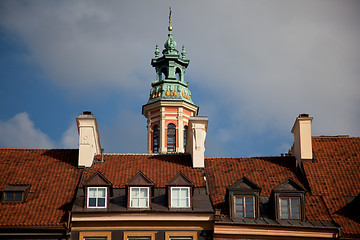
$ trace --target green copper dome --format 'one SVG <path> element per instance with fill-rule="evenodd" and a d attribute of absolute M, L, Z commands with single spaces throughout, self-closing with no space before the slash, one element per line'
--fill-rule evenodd
<path fill-rule="evenodd" d="M 184 81 L 184 77 L 185 71 L 190 61 L 189 59 L 186 59 L 186 54 L 184 45 L 182 48 L 181 56 L 180 57 L 179 52 L 176 48 L 176 42 L 173 38 L 172 30 L 171 21 L 169 21 L 169 29 L 168 38 L 164 44 L 164 49 L 162 52 L 162 56 L 159 56 L 159 49 L 157 45 L 155 51 L 155 58 L 152 59 L 151 64 L 156 70 L 156 80 L 152 82 L 149 99 L 147 103 L 148 104 L 162 100 L 169 101 L 184 101 L 194 105 L 193 101 L 191 99 L 191 93 L 188 87 L 189 83 Z"/>

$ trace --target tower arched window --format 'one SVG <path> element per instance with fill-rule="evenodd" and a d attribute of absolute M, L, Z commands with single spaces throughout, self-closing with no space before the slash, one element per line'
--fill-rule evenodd
<path fill-rule="evenodd" d="M 176 68 L 176 79 L 180 81 L 182 80 L 181 77 L 181 70 L 178 68 Z"/>
<path fill-rule="evenodd" d="M 160 134 L 159 127 L 160 126 L 156 125 L 153 130 L 153 153 L 158 153 L 159 151 L 159 138 Z"/>
<path fill-rule="evenodd" d="M 164 66 L 161 70 L 161 80 L 165 80 L 167 77 L 167 70 Z"/>
<path fill-rule="evenodd" d="M 186 150 L 187 137 L 188 127 L 189 126 L 185 126 L 184 129 L 184 150 Z"/>
<path fill-rule="evenodd" d="M 176 150 L 176 128 L 174 124 L 170 123 L 167 128 L 167 151 L 170 152 L 175 152 Z"/>

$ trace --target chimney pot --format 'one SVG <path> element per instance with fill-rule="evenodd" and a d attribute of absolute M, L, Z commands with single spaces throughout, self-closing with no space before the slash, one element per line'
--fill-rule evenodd
<path fill-rule="evenodd" d="M 83 115 L 92 115 L 94 114 L 90 111 L 83 111 Z"/>
<path fill-rule="evenodd" d="M 309 117 L 309 114 L 303 113 L 301 114 L 299 114 L 299 118 L 305 118 Z"/>

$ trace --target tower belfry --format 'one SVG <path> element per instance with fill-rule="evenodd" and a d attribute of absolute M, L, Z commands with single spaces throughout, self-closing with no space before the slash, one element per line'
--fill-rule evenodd
<path fill-rule="evenodd" d="M 151 64 L 155 69 L 156 73 L 156 80 L 151 83 L 151 88 L 148 102 L 142 107 L 142 114 L 148 119 L 147 123 L 148 133 L 148 153 L 184 152 L 186 143 L 187 129 L 190 117 L 196 116 L 198 112 L 198 108 L 191 99 L 191 93 L 188 87 L 189 83 L 184 80 L 185 71 L 190 61 L 186 56 L 185 48 L 183 45 L 181 55 L 176 48 L 176 43 L 173 37 L 171 21 L 171 16 L 172 12 L 170 7 L 168 34 L 168 38 L 164 44 L 164 48 L 160 57 L 159 46 L 156 44 L 155 54 L 155 58 L 152 59 Z"/>

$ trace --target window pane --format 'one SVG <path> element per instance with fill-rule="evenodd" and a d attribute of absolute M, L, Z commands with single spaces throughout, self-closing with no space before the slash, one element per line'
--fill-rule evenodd
<path fill-rule="evenodd" d="M 175 125 L 171 123 L 171 124 L 168 125 L 167 130 L 167 151 L 170 152 L 174 152 L 176 149 L 176 129 Z"/>
<path fill-rule="evenodd" d="M 236 204 L 243 204 L 243 197 L 236 197 Z"/>
<path fill-rule="evenodd" d="M 238 212 L 236 212 L 236 217 L 242 217 L 240 218 L 244 217 L 244 212 L 242 211 Z"/>
<path fill-rule="evenodd" d="M 143 198 L 139 200 L 139 206 L 143 207 L 147 207 L 147 199 L 143 199 Z"/>
<path fill-rule="evenodd" d="M 255 217 L 254 216 L 254 214 L 251 210 L 251 212 L 246 212 L 246 217 L 251 218 Z"/>
<path fill-rule="evenodd" d="M 170 240 L 192 240 L 192 238 L 190 237 L 171 237 Z"/>
<path fill-rule="evenodd" d="M 131 203 L 131 207 L 139 207 L 139 199 L 137 198 L 133 199 L 132 199 Z"/>
<path fill-rule="evenodd" d="M 147 197 L 148 193 L 148 188 L 140 188 L 140 197 Z"/>
<path fill-rule="evenodd" d="M 150 238 L 148 237 L 128 237 L 128 240 L 150 240 Z"/>
<path fill-rule="evenodd" d="M 105 198 L 99 198 L 98 201 L 98 207 L 105 207 Z"/>
<path fill-rule="evenodd" d="M 83 239 L 86 240 L 107 240 L 107 239 L 105 236 L 104 238 L 100 237 L 87 237 Z"/>
<path fill-rule="evenodd" d="M 252 204 L 253 202 L 253 198 L 251 197 L 245 197 L 245 203 L 248 204 Z"/>
<path fill-rule="evenodd" d="M 181 191 L 181 197 L 183 197 L 187 198 L 189 193 L 188 189 L 186 188 L 182 188 Z"/>
<path fill-rule="evenodd" d="M 22 194 L 17 192 L 18 193 L 14 193 L 14 200 L 19 201 L 21 200 L 22 196 Z"/>
<path fill-rule="evenodd" d="M 281 198 L 281 205 L 284 206 L 288 206 L 289 204 L 289 199 L 285 198 Z"/>
<path fill-rule="evenodd" d="M 289 214 L 284 212 L 282 212 L 281 217 L 283 219 L 289 219 Z"/>
<path fill-rule="evenodd" d="M 159 126 L 156 125 L 154 128 L 153 139 L 153 153 L 158 153 L 159 145 Z"/>
<path fill-rule="evenodd" d="M 188 188 L 175 187 L 171 188 L 171 206 L 174 207 L 189 207 L 189 201 L 190 197 L 189 188 Z"/>
<path fill-rule="evenodd" d="M 6 200 L 12 200 L 13 196 L 13 194 L 11 193 L 6 193 L 5 196 Z"/>
<path fill-rule="evenodd" d="M 106 198 L 105 197 L 105 190 L 106 192 L 105 188 L 98 188 L 98 197 Z"/>
<path fill-rule="evenodd" d="M 96 188 L 89 188 L 89 197 L 91 198 L 95 198 L 96 196 Z"/>
<path fill-rule="evenodd" d="M 174 199 L 178 199 L 180 196 L 180 189 L 173 189 L 172 192 L 172 196 Z"/>
<path fill-rule="evenodd" d="M 237 204 L 236 205 L 236 211 L 242 211 L 243 213 L 244 209 L 244 208 L 242 204 L 241 205 Z"/>
<path fill-rule="evenodd" d="M 89 207 L 96 207 L 96 198 L 89 198 Z"/>
<path fill-rule="evenodd" d="M 296 213 L 292 213 L 291 219 L 300 219 L 299 213 L 298 212 Z"/>
<path fill-rule="evenodd" d="M 295 205 L 299 206 L 299 199 L 298 198 L 295 198 L 291 199 L 291 204 L 292 206 Z"/>
<path fill-rule="evenodd" d="M 139 196 L 139 189 L 137 188 L 131 188 L 131 197 L 134 198 L 138 198 Z"/>
<path fill-rule="evenodd" d="M 88 190 L 88 207 L 105 207 L 106 205 L 106 188 L 104 187 L 89 187 Z"/>

